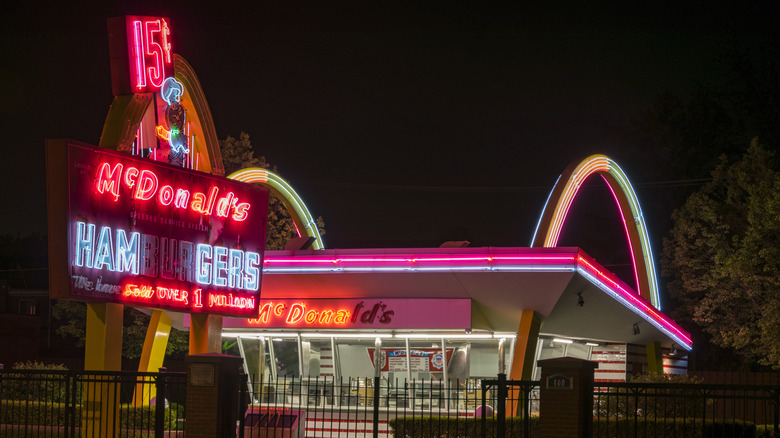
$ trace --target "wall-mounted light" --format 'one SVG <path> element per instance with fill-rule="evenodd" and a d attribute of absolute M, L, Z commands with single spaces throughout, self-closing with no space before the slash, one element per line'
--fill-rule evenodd
<path fill-rule="evenodd" d="M 584 306 L 585 302 L 582 296 L 582 292 L 578 292 L 577 295 L 578 297 L 577 306 L 582 307 Z"/>
<path fill-rule="evenodd" d="M 587 342 L 586 341 L 585 345 L 595 347 L 599 346 L 601 345 L 597 343 Z"/>
<path fill-rule="evenodd" d="M 640 329 L 637 323 L 634 323 L 633 326 L 633 334 L 635 335 L 639 335 L 640 333 Z"/>
<path fill-rule="evenodd" d="M 572 344 L 573 342 L 573 340 L 568 339 L 554 338 L 552 341 L 556 343 L 561 343 Z"/>

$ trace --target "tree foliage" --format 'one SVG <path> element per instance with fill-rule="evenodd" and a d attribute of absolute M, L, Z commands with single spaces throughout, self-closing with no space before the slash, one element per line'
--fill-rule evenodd
<path fill-rule="evenodd" d="M 86 324 L 86 303 L 68 300 L 59 300 L 52 308 L 52 315 L 59 323 L 56 329 L 57 334 L 65 338 L 73 338 L 77 340 L 77 346 L 82 348 L 85 344 Z M 124 326 L 123 331 L 122 354 L 124 358 L 135 359 L 140 358 L 145 340 L 146 333 L 151 316 L 130 306 L 124 306 L 123 322 Z M 189 335 L 186 331 L 171 328 L 166 351 L 166 357 L 182 357 L 188 351 Z"/>
<path fill-rule="evenodd" d="M 228 136 L 220 142 L 224 166 L 228 175 L 238 170 L 250 167 L 257 167 L 271 170 L 276 172 L 276 168 L 271 166 L 266 160 L 264 156 L 255 157 L 255 153 L 248 134 L 242 131 L 238 139 Z M 282 200 L 272 193 L 269 203 L 268 220 L 266 233 L 266 250 L 282 250 L 290 239 L 297 237 L 296 228 Z M 317 224 L 321 235 L 325 234 L 323 218 L 317 217 Z"/>
<path fill-rule="evenodd" d="M 673 213 L 674 225 L 668 238 L 664 240 L 663 270 L 672 280 L 667 286 L 670 294 L 680 303 L 676 317 L 682 320 L 690 320 L 701 326 L 715 344 L 733 349 L 751 360 L 780 370 L 780 174 L 773 165 L 773 155 L 754 140 L 742 159 L 730 165 L 723 159 L 712 174 L 712 181 L 690 196 L 684 205 Z"/>

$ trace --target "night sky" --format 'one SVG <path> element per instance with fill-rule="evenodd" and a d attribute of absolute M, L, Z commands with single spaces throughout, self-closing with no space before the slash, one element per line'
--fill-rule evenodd
<path fill-rule="evenodd" d="M 324 240 L 329 248 L 436 246 L 446 240 L 470 240 L 473 246 L 527 246 L 548 193 L 561 171 L 571 162 L 599 152 L 613 156 L 637 185 L 640 200 L 650 206 L 649 225 L 657 242 L 668 228 L 672 205 L 653 205 L 660 189 L 651 185 L 668 177 L 661 169 L 648 168 L 643 158 L 655 152 L 632 145 L 631 122 L 664 91 L 684 95 L 699 84 L 722 81 L 726 72 L 717 59 L 730 44 L 759 44 L 778 23 L 770 7 L 736 5 L 718 10 L 705 10 L 706 2 L 621 2 L 548 2 L 539 6 L 502 2 L 297 2 L 251 2 L 251 7 L 237 2 L 120 2 L 106 1 L 46 3 L 4 1 L 0 18 L 0 131 L 3 135 L 0 187 L 0 233 L 45 231 L 44 139 L 66 137 L 96 145 L 112 98 L 105 18 L 126 14 L 170 16 L 173 50 L 188 60 L 198 75 L 210 105 L 219 139 L 246 131 L 256 148 L 303 196 L 314 215 L 324 217 L 327 233 Z M 562 244 L 588 246 L 584 238 L 614 247 L 612 230 L 620 223 L 600 187 L 594 187 L 576 203 L 571 219 L 580 224 L 564 235 Z"/>

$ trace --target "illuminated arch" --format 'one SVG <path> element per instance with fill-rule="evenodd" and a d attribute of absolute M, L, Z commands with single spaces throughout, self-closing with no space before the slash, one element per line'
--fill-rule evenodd
<path fill-rule="evenodd" d="M 655 267 L 647 229 L 637 196 L 624 172 L 613 160 L 603 155 L 593 155 L 580 162 L 570 164 L 559 178 L 550 194 L 539 221 L 532 243 L 532 247 L 556 247 L 573 200 L 584 181 L 594 174 L 600 175 L 606 182 L 617 204 L 628 240 L 636 282 L 637 291 L 657 309 L 661 310 Z"/>
<path fill-rule="evenodd" d="M 193 138 L 191 148 L 196 170 L 224 176 L 224 169 L 213 119 L 200 83 L 191 66 L 181 56 L 174 54 L 173 59 L 175 78 L 184 85 L 185 92 L 181 99 L 181 103 L 186 110 L 190 123 L 190 131 Z M 153 100 L 153 93 L 135 93 L 137 94 L 116 96 L 107 115 L 100 141 L 100 146 L 119 151 L 129 152 L 136 137 L 139 125 Z"/>
<path fill-rule="evenodd" d="M 269 188 L 282 201 L 295 224 L 297 233 L 301 238 L 301 230 L 305 231 L 308 236 L 316 239 L 312 245 L 312 249 L 325 249 L 324 244 L 315 221 L 302 199 L 289 184 L 278 175 L 266 169 L 253 167 L 240 170 L 229 175 L 228 178 L 248 183 L 254 183 L 262 185 Z"/>

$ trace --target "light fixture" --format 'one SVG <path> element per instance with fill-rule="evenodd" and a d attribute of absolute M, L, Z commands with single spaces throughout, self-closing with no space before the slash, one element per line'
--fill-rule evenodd
<path fill-rule="evenodd" d="M 568 339 L 554 338 L 552 341 L 556 343 L 561 343 L 572 344 L 573 342 L 573 340 Z"/>
<path fill-rule="evenodd" d="M 637 323 L 634 323 L 633 326 L 633 334 L 635 335 L 639 335 L 640 333 L 640 329 Z"/>
<path fill-rule="evenodd" d="M 578 298 L 577 305 L 579 307 L 583 307 L 585 303 L 585 302 L 582 296 L 582 292 L 578 292 L 577 294 Z"/>
<path fill-rule="evenodd" d="M 586 341 L 585 345 L 595 347 L 599 346 L 601 345 L 597 343 L 587 342 Z"/>

